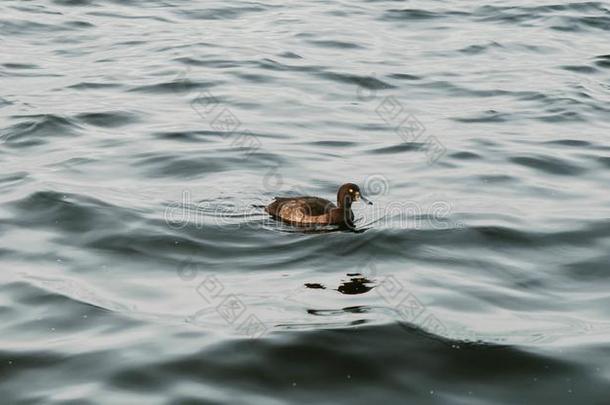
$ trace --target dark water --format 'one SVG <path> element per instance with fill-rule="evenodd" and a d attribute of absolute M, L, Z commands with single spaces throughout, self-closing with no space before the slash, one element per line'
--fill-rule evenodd
<path fill-rule="evenodd" d="M 0 5 L 0 189 L 0 392 L 3 403 L 289 404 L 298 403 L 538 404 L 543 403 L 610 404 L 610 6 L 607 2 L 495 1 L 263 1 L 259 2 L 46 0 L 37 2 L 3 1 Z M 358 233 L 325 228 L 309 232 L 271 222 L 259 207 L 275 195 L 304 193 L 334 199 L 338 185 L 356 181 L 376 203 L 371 207 L 357 206 Z"/>

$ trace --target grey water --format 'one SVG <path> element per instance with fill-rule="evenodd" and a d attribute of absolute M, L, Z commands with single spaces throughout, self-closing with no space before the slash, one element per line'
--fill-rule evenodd
<path fill-rule="evenodd" d="M 305 403 L 338 404 L 402 403 L 425 404 L 609 404 L 610 398 L 610 4 L 606 2 L 509 0 L 484 2 L 455 0 L 202 1 L 6 0 L 0 3 L 0 393 L 6 404 L 282 404 Z M 375 205 L 356 204 L 357 230 L 303 229 L 274 221 L 261 208 L 279 195 L 312 195 L 334 200 L 340 184 L 356 182 Z"/>

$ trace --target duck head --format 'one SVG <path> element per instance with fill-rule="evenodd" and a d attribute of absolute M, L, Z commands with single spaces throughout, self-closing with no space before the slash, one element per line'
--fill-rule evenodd
<path fill-rule="evenodd" d="M 337 203 L 339 207 L 347 208 L 351 208 L 352 202 L 360 200 L 372 206 L 372 202 L 370 201 L 361 194 L 360 188 L 356 184 L 352 183 L 346 183 L 341 186 L 338 191 L 337 198 Z"/>

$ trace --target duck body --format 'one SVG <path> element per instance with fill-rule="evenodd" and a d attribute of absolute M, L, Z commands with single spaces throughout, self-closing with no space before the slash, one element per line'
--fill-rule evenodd
<path fill-rule="evenodd" d="M 290 198 L 280 197 L 276 197 L 274 201 L 265 208 L 265 211 L 274 217 L 293 224 L 306 224 L 331 225 L 348 224 L 353 222 L 353 214 L 351 209 L 347 210 L 338 207 L 329 200 L 317 197 L 304 196 Z"/>
<path fill-rule="evenodd" d="M 351 207 L 352 202 L 361 198 L 358 186 L 352 183 L 347 183 L 340 187 L 338 194 L 337 205 L 327 199 L 316 197 L 307 196 L 297 197 L 276 197 L 274 201 L 265 207 L 265 211 L 275 218 L 292 224 L 301 225 L 339 225 L 353 227 L 354 216 Z"/>

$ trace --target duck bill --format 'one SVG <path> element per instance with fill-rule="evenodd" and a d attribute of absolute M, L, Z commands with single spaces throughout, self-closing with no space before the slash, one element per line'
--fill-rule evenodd
<path fill-rule="evenodd" d="M 373 202 L 368 199 L 362 195 L 359 195 L 360 199 L 364 202 L 369 205 L 373 205 Z"/>

